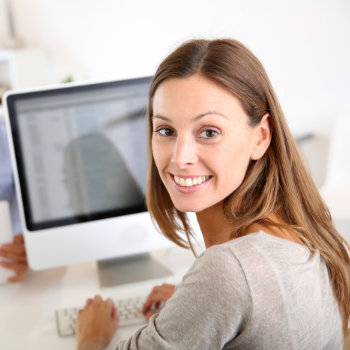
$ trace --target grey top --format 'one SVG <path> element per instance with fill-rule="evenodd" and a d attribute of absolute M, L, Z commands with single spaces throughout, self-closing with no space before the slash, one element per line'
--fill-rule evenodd
<path fill-rule="evenodd" d="M 342 349 L 342 324 L 338 305 L 333 293 L 326 266 L 319 253 L 311 255 L 308 249 L 296 243 L 261 232 L 260 231 L 210 248 L 198 257 L 160 313 L 152 317 L 148 324 L 126 341 L 118 344 L 117 349 L 174 350 L 236 349 L 301 350 Z"/>

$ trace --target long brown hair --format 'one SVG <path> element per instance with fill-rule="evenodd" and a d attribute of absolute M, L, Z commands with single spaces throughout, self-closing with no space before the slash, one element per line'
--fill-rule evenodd
<path fill-rule="evenodd" d="M 241 186 L 225 199 L 223 204 L 224 214 L 232 223 L 232 239 L 241 236 L 252 223 L 267 224 L 291 230 L 296 233 L 301 242 L 313 253 L 319 251 L 327 266 L 335 297 L 338 301 L 343 322 L 343 333 L 347 333 L 350 310 L 350 258 L 348 253 L 349 245 L 333 226 L 330 212 L 321 198 L 312 179 L 303 162 L 294 139 L 289 129 L 282 110 L 264 68 L 258 59 L 240 42 L 228 39 L 219 40 L 194 40 L 183 44 L 165 59 L 160 65 L 154 76 L 150 87 L 148 111 L 149 125 L 149 168 L 147 192 L 147 204 L 150 214 L 162 233 L 176 244 L 193 249 L 191 241 L 192 232 L 185 214 L 175 208 L 160 178 L 152 155 L 151 144 L 152 133 L 153 97 L 158 86 L 165 80 L 171 78 L 185 78 L 195 74 L 200 74 L 222 85 L 236 97 L 249 117 L 250 126 L 257 125 L 264 114 L 269 113 L 272 130 L 272 138 L 270 146 L 262 158 L 250 164 Z M 278 216 L 284 224 L 274 222 L 268 218 L 272 213 Z"/>

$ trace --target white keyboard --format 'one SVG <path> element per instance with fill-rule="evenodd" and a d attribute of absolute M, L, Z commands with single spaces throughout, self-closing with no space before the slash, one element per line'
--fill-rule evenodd
<path fill-rule="evenodd" d="M 114 300 L 118 313 L 120 317 L 119 327 L 130 326 L 141 324 L 146 324 L 147 321 L 144 315 L 141 311 L 143 305 L 147 297 L 133 297 L 135 298 L 130 298 Z M 76 330 L 76 319 L 78 311 L 83 307 L 72 307 L 58 310 L 55 312 L 56 318 L 57 329 L 59 336 L 64 337 L 71 336 L 75 334 Z"/>

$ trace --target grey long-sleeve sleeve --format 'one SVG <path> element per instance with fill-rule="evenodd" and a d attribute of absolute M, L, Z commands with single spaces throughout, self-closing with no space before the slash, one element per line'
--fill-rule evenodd
<path fill-rule="evenodd" d="M 178 285 L 173 296 L 167 303 L 159 315 L 154 315 L 149 322 L 148 326 L 139 330 L 135 335 L 125 342 L 120 343 L 116 349 L 150 350 L 165 349 L 173 350 L 180 349 L 202 350 L 207 349 L 222 349 L 227 342 L 239 332 L 247 320 L 251 307 L 251 299 L 246 280 L 239 263 L 234 257 L 230 251 L 226 250 L 226 254 L 230 255 L 229 258 L 222 256 L 222 252 L 215 249 L 209 249 L 195 261 L 192 267 L 184 278 L 182 283 Z"/>

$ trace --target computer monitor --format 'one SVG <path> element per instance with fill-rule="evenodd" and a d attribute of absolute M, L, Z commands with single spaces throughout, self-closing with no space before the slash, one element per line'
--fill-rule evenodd
<path fill-rule="evenodd" d="M 99 260 L 101 285 L 110 285 L 166 275 L 168 271 L 146 258 L 150 251 L 172 245 L 154 227 L 145 206 L 145 192 L 147 168 L 147 131 L 145 114 L 146 110 L 150 77 L 134 79 L 95 83 L 71 84 L 7 93 L 4 98 L 5 116 L 10 142 L 10 148 L 29 264 L 34 269 L 44 269 L 92 260 Z M 122 268 L 119 272 L 113 268 Z"/>

